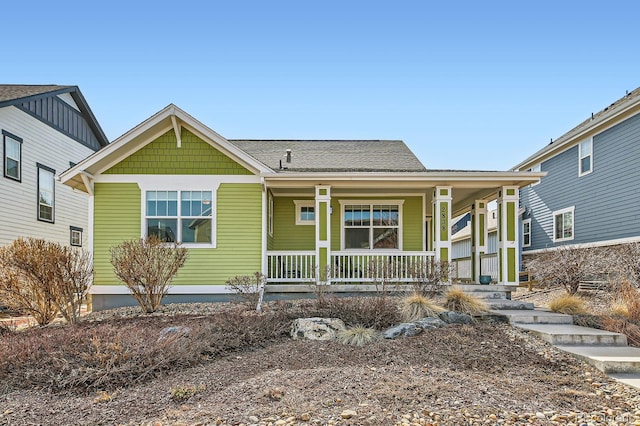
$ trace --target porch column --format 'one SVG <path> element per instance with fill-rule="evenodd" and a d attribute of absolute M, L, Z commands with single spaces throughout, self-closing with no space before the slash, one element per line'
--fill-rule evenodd
<path fill-rule="evenodd" d="M 487 252 L 488 233 L 487 224 L 487 202 L 484 200 L 476 200 L 471 207 L 471 240 L 472 262 L 472 278 L 474 283 L 479 283 L 479 278 L 482 273 L 481 268 L 481 255 Z"/>
<path fill-rule="evenodd" d="M 433 248 L 436 260 L 450 262 L 451 250 L 451 194 L 452 188 L 449 186 L 436 186 L 433 198 L 433 219 L 434 225 Z"/>
<path fill-rule="evenodd" d="M 517 259 L 519 239 L 517 230 L 518 216 L 518 205 L 519 195 L 517 186 L 504 186 L 499 189 L 497 202 L 498 238 L 498 253 L 499 283 L 505 285 L 518 285 L 518 266 Z"/>
<path fill-rule="evenodd" d="M 316 265 L 318 269 L 317 282 L 331 283 L 331 234 L 330 219 L 331 221 L 330 208 L 331 197 L 330 192 L 330 186 L 326 185 L 315 185 L 315 213 L 316 261 Z"/>

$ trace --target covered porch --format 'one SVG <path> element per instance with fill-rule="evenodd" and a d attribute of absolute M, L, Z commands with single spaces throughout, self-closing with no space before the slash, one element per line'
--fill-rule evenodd
<path fill-rule="evenodd" d="M 433 274 L 434 269 L 446 265 L 448 273 L 442 277 L 442 282 L 479 283 L 479 275 L 489 275 L 500 285 L 517 286 L 518 272 L 518 191 L 520 187 L 538 180 L 532 173 L 512 172 L 423 172 L 389 176 L 370 174 L 324 176 L 320 180 L 317 174 L 287 174 L 265 177 L 263 187 L 264 208 L 263 271 L 269 287 L 303 284 L 347 285 L 351 288 L 364 287 L 379 283 L 410 284 Z M 472 232 L 472 252 L 468 259 L 452 264 L 452 217 L 471 212 Z M 499 231 L 498 251 L 493 254 L 487 253 L 487 203 L 497 199 Z"/>

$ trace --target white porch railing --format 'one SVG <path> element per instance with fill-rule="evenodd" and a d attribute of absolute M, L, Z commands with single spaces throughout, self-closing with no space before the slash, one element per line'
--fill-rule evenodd
<path fill-rule="evenodd" d="M 452 263 L 452 268 L 451 272 L 453 280 L 472 280 L 472 257 L 462 257 L 464 258 L 453 259 L 451 263 Z"/>
<path fill-rule="evenodd" d="M 498 258 L 497 253 L 491 253 L 487 254 L 483 254 L 480 256 L 481 260 L 481 275 L 491 275 L 493 281 L 498 281 L 499 277 Z"/>
<path fill-rule="evenodd" d="M 373 283 L 382 279 L 398 282 L 413 282 L 416 269 L 434 260 L 435 252 L 413 252 L 381 251 L 360 253 L 335 251 L 331 253 L 330 267 L 326 274 L 326 278 L 332 283 Z M 267 283 L 310 283 L 315 282 L 317 278 L 325 278 L 316 267 L 315 251 L 267 251 Z"/>
<path fill-rule="evenodd" d="M 316 256 L 315 251 L 267 251 L 267 282 L 293 283 L 308 282 L 316 282 Z"/>

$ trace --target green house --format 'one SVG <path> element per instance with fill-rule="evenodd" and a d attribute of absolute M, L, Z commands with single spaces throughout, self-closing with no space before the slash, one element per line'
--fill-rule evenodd
<path fill-rule="evenodd" d="M 114 276 L 108 249 L 122 241 L 154 234 L 183 244 L 190 252 L 188 261 L 175 278 L 166 302 L 221 300 L 229 296 L 224 283 L 231 277 L 261 271 L 267 278 L 266 292 L 282 294 L 309 291 L 309 285 L 320 281 L 335 286 L 336 291 L 368 291 L 377 279 L 371 262 L 388 265 L 395 282 L 410 282 L 413 278 L 408 266 L 451 259 L 451 218 L 471 210 L 474 227 L 473 278 L 477 281 L 487 242 L 487 201 L 497 198 L 499 209 L 499 248 L 495 263 L 499 285 L 517 285 L 518 234 L 518 188 L 540 181 L 540 172 L 428 171 L 401 140 L 228 140 L 172 104 L 61 175 L 62 183 L 90 195 L 89 238 L 94 257 L 93 307 L 97 310 L 134 303 L 125 286 Z"/>

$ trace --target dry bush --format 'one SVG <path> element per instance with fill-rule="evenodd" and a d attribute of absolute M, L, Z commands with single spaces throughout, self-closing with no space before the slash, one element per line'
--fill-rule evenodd
<path fill-rule="evenodd" d="M 575 295 L 571 294 L 565 294 L 555 298 L 548 303 L 548 308 L 553 312 L 571 315 L 585 314 L 587 311 L 585 303 L 583 299 Z"/>
<path fill-rule="evenodd" d="M 154 312 L 160 305 L 163 298 L 168 292 L 172 280 L 178 271 L 186 262 L 188 255 L 188 251 L 178 243 L 168 243 L 153 235 L 145 239 L 125 241 L 110 249 L 111 259 L 115 274 L 128 288 L 145 313 Z"/>
<path fill-rule="evenodd" d="M 581 281 L 586 281 L 598 276 L 605 270 L 611 268 L 603 251 L 593 249 L 576 247 L 560 246 L 552 250 L 551 249 L 545 250 L 527 263 L 527 270 L 533 274 L 542 286 L 561 286 L 571 295 L 575 294 L 578 290 Z"/>
<path fill-rule="evenodd" d="M 398 283 L 397 278 L 402 267 L 394 262 L 390 261 L 386 256 L 374 256 L 369 261 L 367 265 L 367 275 L 372 278 L 377 294 L 382 297 L 389 295 L 397 287 Z"/>
<path fill-rule="evenodd" d="M 613 314 L 617 314 L 633 320 L 640 321 L 640 295 L 635 287 L 627 280 L 624 280 L 617 285 L 615 294 L 614 301 L 611 307 Z"/>
<path fill-rule="evenodd" d="M 361 326 L 356 326 L 338 332 L 336 336 L 338 342 L 345 345 L 361 347 L 367 344 L 380 340 L 381 336 L 380 332 L 373 328 L 368 328 Z"/>
<path fill-rule="evenodd" d="M 261 290 L 267 278 L 260 272 L 256 272 L 252 275 L 235 276 L 226 281 L 226 288 L 233 292 L 237 296 L 251 309 L 259 310 L 260 294 Z"/>
<path fill-rule="evenodd" d="M 183 402 L 188 400 L 197 394 L 202 392 L 207 389 L 205 385 L 202 384 L 197 386 L 191 385 L 181 385 L 174 387 L 170 388 L 171 395 L 171 399 L 177 402 Z"/>
<path fill-rule="evenodd" d="M 28 238 L 24 239 L 20 238 L 11 244 L 0 249 L 0 297 L 7 306 L 15 310 L 28 313 L 34 317 L 39 325 L 49 324 L 59 312 L 70 323 L 75 323 L 80 315 L 82 301 L 90 288 L 92 279 L 92 264 L 90 252 L 39 239 Z"/>
<path fill-rule="evenodd" d="M 453 287 L 445 293 L 444 308 L 453 311 L 465 313 L 471 315 L 482 313 L 488 311 L 488 307 L 484 301 L 463 291 L 463 290 L 457 287 Z"/>
<path fill-rule="evenodd" d="M 318 299 L 314 300 L 310 305 L 302 305 L 298 308 L 298 312 L 293 311 L 290 315 L 297 316 L 314 316 L 334 318 L 340 318 L 348 326 L 354 326 L 361 325 L 365 327 L 370 327 L 378 329 L 382 329 L 396 324 L 401 321 L 400 313 L 397 305 L 397 301 L 394 297 L 380 296 L 338 297 L 334 295 L 324 296 L 322 300 Z M 301 308 L 304 312 L 299 312 Z"/>
<path fill-rule="evenodd" d="M 440 292 L 442 283 L 448 281 L 452 270 L 453 265 L 445 261 L 437 260 L 433 259 L 416 263 L 408 266 L 408 275 L 412 278 L 411 285 L 414 292 L 426 296 L 432 297 L 436 295 Z"/>
<path fill-rule="evenodd" d="M 428 317 L 437 317 L 439 312 L 442 312 L 443 309 L 439 306 L 431 299 L 425 296 L 421 293 L 417 293 L 417 292 L 403 298 L 401 302 L 401 311 L 403 320 L 409 322 Z"/>
<path fill-rule="evenodd" d="M 615 259 L 614 265 L 616 274 L 622 282 L 625 282 L 637 288 L 640 288 L 640 243 L 636 243 L 624 244 L 617 247 L 612 258 Z"/>
<path fill-rule="evenodd" d="M 628 344 L 635 347 L 640 347 L 640 326 L 636 323 L 620 318 L 609 316 L 602 317 L 601 323 L 602 329 L 613 332 L 624 334 L 627 338 Z"/>

